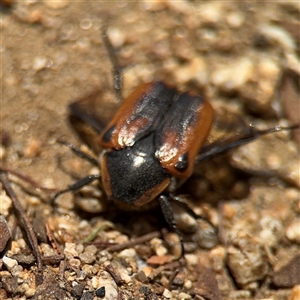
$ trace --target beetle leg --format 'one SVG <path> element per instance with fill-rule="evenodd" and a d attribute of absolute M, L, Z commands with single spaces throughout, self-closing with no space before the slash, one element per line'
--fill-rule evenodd
<path fill-rule="evenodd" d="M 178 230 L 176 221 L 175 221 L 171 206 L 169 201 L 167 197 L 163 195 L 160 195 L 158 199 L 163 213 L 166 220 L 170 227 L 174 228 L 173 229 L 177 234 L 180 240 L 181 248 L 181 253 L 178 259 L 182 258 L 184 254 L 184 249 L 182 235 L 180 231 Z"/>
<path fill-rule="evenodd" d="M 119 103 L 121 103 L 122 97 L 122 68 L 119 66 L 117 57 L 115 53 L 115 50 L 112 45 L 107 34 L 107 26 L 102 27 L 102 39 L 112 65 L 112 71 L 114 82 L 115 95 L 118 102 Z"/>
<path fill-rule="evenodd" d="M 183 209 L 190 215 L 196 219 L 202 219 L 212 226 L 214 229 L 214 225 L 208 220 L 206 218 L 196 214 L 189 206 L 186 202 L 184 202 L 180 196 L 176 196 L 173 194 L 169 194 L 170 198 L 171 201 L 182 208 Z"/>
<path fill-rule="evenodd" d="M 300 123 L 287 127 L 276 126 L 265 130 L 259 130 L 251 126 L 249 126 L 248 132 L 241 136 L 236 140 L 232 139 L 224 139 L 220 141 L 217 141 L 209 145 L 202 148 L 195 160 L 195 163 L 199 163 L 201 161 L 208 159 L 213 156 L 227 151 L 242 145 L 250 142 L 256 139 L 261 136 L 271 133 L 287 130 L 295 130 L 300 128 Z"/>
<path fill-rule="evenodd" d="M 74 192 L 79 190 L 83 187 L 87 185 L 100 178 L 101 178 L 101 175 L 99 174 L 95 174 L 97 175 L 90 175 L 80 179 L 73 184 L 71 185 L 67 188 L 55 194 L 52 199 L 52 202 L 59 196 L 70 191 L 74 191 Z"/>
<path fill-rule="evenodd" d="M 100 166 L 98 160 L 97 160 L 93 157 L 82 151 L 74 145 L 68 142 L 62 140 L 58 140 L 59 143 L 66 146 L 70 148 L 74 154 L 75 154 L 79 157 L 83 159 L 84 159 L 89 162 L 93 165 L 99 168 Z"/>

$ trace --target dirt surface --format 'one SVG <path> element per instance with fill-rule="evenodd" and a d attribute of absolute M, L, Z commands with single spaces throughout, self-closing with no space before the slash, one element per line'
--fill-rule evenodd
<path fill-rule="evenodd" d="M 108 32 L 123 70 L 123 93 L 125 97 L 141 83 L 162 79 L 184 91 L 189 90 L 206 95 L 216 109 L 223 107 L 263 129 L 279 124 L 284 126 L 300 122 L 299 96 L 299 22 L 300 8 L 297 2 L 253 2 L 205 1 L 101 2 L 29 1 L 13 3 L 2 9 L 1 32 L 1 165 L 33 179 L 43 186 L 59 190 L 65 188 L 78 178 L 99 172 L 56 141 L 63 138 L 89 152 L 68 122 L 68 104 L 98 89 L 103 98 L 103 107 L 119 105 L 114 99 L 111 66 L 101 38 L 101 27 L 108 24 Z M 218 235 L 203 221 L 196 221 L 174 207 L 174 213 L 185 241 L 186 255 L 181 261 L 174 260 L 178 252 L 178 237 L 167 228 L 160 210 L 130 213 L 120 211 L 105 201 L 105 197 L 96 184 L 79 194 L 66 194 L 57 199 L 54 207 L 50 202 L 53 193 L 41 190 L 11 175 L 9 179 L 38 235 L 40 252 L 44 258 L 43 283 L 38 285 L 35 279 L 37 267 L 25 235 L 20 229 L 9 197 L 1 191 L 0 212 L 6 219 L 12 234 L 10 249 L 0 261 L 0 299 L 127 299 L 284 299 L 295 300 L 300 298 L 299 264 L 300 226 L 300 178 L 298 134 L 289 132 L 280 132 L 265 137 L 196 167 L 194 174 L 178 192 L 189 196 L 187 200 L 195 211 L 209 219 L 218 230 Z M 124 249 L 113 249 L 113 245 L 124 244 L 133 239 L 146 235 L 143 239 Z M 99 228 L 92 244 L 82 243 L 84 239 Z M 46 235 L 45 224 L 49 227 Z"/>

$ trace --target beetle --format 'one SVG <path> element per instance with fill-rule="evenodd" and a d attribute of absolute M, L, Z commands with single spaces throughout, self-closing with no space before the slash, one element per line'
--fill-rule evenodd
<path fill-rule="evenodd" d="M 175 87 L 163 82 L 150 82 L 141 85 L 128 96 L 108 124 L 104 124 L 99 117 L 87 106 L 93 96 L 74 102 L 69 106 L 72 120 L 88 122 L 98 132 L 97 143 L 102 149 L 99 161 L 83 153 L 74 146 L 62 141 L 76 153 L 100 168 L 101 174 L 84 177 L 68 188 L 57 193 L 54 198 L 66 192 L 79 189 L 95 180 L 99 179 L 108 199 L 118 203 L 118 206 L 124 209 L 136 209 L 150 205 L 157 198 L 167 223 L 174 229 L 179 236 L 181 244 L 181 257 L 184 253 L 183 241 L 173 216 L 170 201 L 175 202 L 195 218 L 199 217 L 193 211 L 180 197 L 174 194 L 178 187 L 192 175 L 194 164 L 222 152 L 254 140 L 262 135 L 281 130 L 289 130 L 299 128 L 299 124 L 284 128 L 276 127 L 265 130 L 258 130 L 251 126 L 245 126 L 240 133 L 217 140 L 209 144 L 205 142 L 211 133 L 212 126 L 215 122 L 214 117 L 214 110 L 209 102 L 201 96 L 190 92 L 179 92 Z M 109 46 L 109 40 L 104 40 Z M 119 69 L 115 67 L 115 72 Z"/>

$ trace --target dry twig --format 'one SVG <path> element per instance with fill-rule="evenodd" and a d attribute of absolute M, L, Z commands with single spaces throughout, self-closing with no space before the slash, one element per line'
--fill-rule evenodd
<path fill-rule="evenodd" d="M 15 212 L 18 217 L 20 221 L 20 225 L 22 226 L 25 231 L 27 237 L 31 246 L 37 261 L 37 267 L 38 271 L 36 275 L 36 284 L 38 285 L 42 284 L 43 280 L 43 265 L 42 258 L 41 254 L 39 250 L 38 243 L 35 233 L 31 224 L 22 206 L 19 201 L 17 196 L 12 188 L 10 183 L 8 179 L 7 178 L 6 173 L 1 170 L 0 175 L 0 180 L 2 183 L 5 190 L 11 199 L 12 200 Z"/>

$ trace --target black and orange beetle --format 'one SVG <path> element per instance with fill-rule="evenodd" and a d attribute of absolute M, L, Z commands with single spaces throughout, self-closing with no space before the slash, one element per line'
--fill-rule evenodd
<path fill-rule="evenodd" d="M 118 203 L 121 208 L 138 208 L 146 205 L 154 200 L 158 199 L 166 220 L 178 234 L 181 240 L 182 255 L 184 251 L 180 232 L 177 228 L 169 201 L 175 202 L 193 216 L 198 217 L 181 198 L 173 194 L 180 185 L 192 174 L 194 164 L 217 154 L 251 141 L 262 135 L 280 130 L 300 128 L 298 125 L 286 128 L 277 127 L 262 131 L 249 126 L 238 134 L 220 139 L 208 144 L 206 142 L 214 120 L 214 111 L 210 103 L 201 96 L 187 92 L 181 93 L 177 89 L 162 82 L 154 82 L 141 85 L 126 99 L 108 125 L 104 125 L 91 109 L 85 109 L 80 100 L 70 105 L 71 116 L 89 123 L 100 133 L 97 142 L 103 150 L 99 162 L 93 158 L 81 152 L 72 145 L 65 143 L 78 154 L 86 158 L 95 165 L 100 166 L 101 174 L 86 176 L 65 190 L 58 193 L 56 197 L 68 191 L 77 190 L 99 178 L 107 198 Z"/>
<path fill-rule="evenodd" d="M 172 177 L 180 179 L 188 178 L 192 174 L 195 157 L 206 139 L 211 127 L 213 118 L 213 110 L 210 104 L 200 96 L 184 93 L 180 93 L 175 89 L 161 82 L 156 82 L 141 85 L 128 97 L 113 119 L 104 130 L 99 140 L 100 145 L 111 150 L 104 153 L 101 158 L 102 183 L 108 197 L 136 207 L 142 206 L 153 200 L 169 187 Z"/>

